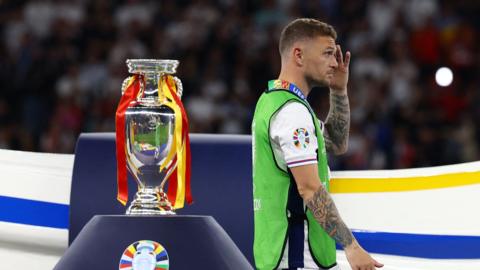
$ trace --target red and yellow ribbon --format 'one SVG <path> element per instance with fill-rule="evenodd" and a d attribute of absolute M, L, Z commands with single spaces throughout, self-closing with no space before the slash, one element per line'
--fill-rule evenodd
<path fill-rule="evenodd" d="M 126 153 L 125 134 L 125 113 L 131 102 L 136 100 L 138 95 L 141 94 L 141 81 L 143 80 L 143 76 L 139 75 L 135 75 L 129 78 L 126 89 L 120 100 L 116 113 L 116 146 L 117 168 L 117 200 L 126 205 L 128 198 L 127 168 L 126 161 L 127 157 Z"/>
<path fill-rule="evenodd" d="M 174 208 L 178 209 L 183 207 L 185 200 L 190 204 L 193 200 L 192 199 L 190 186 L 191 170 L 191 162 L 190 145 L 188 127 L 188 119 L 183 105 L 177 94 L 177 87 L 174 78 L 170 75 L 162 76 L 162 80 L 159 85 L 160 90 L 165 96 L 167 100 L 165 104 L 173 109 L 175 116 L 175 127 L 174 136 L 171 149 L 165 161 L 161 166 L 160 171 L 175 158 L 177 166 L 170 177 L 167 195 L 169 199 L 172 203 Z"/>

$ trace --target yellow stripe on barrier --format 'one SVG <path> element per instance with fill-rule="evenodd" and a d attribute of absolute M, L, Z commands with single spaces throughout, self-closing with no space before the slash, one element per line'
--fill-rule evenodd
<path fill-rule="evenodd" d="M 456 173 L 419 177 L 386 178 L 332 178 L 330 185 L 330 193 L 358 193 L 381 192 L 392 192 L 411 191 L 444 188 L 462 186 L 476 184 L 480 184 L 480 172 L 466 172 L 462 173 Z"/>

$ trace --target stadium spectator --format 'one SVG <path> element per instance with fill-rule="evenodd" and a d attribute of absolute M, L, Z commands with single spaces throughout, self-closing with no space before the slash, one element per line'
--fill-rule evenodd
<path fill-rule="evenodd" d="M 121 82 L 128 76 L 125 58 L 168 58 L 180 60 L 178 75 L 184 83 L 184 99 L 191 121 L 191 131 L 207 133 L 248 133 L 255 102 L 264 86 L 257 84 L 276 77 L 279 65 L 276 44 L 280 31 L 287 22 L 296 17 L 314 17 L 331 22 L 339 33 L 339 40 L 353 55 L 350 99 L 353 118 L 349 152 L 341 158 L 332 157 L 332 169 L 379 169 L 427 166 L 479 160 L 480 125 L 479 90 L 480 51 L 478 46 L 480 25 L 476 19 L 479 4 L 474 1 L 409 0 L 405 1 L 379 0 L 359 0 L 297 1 L 288 0 L 248 1 L 217 0 L 149 1 L 28 0 L 24 1 L 5 1 L 0 4 L 0 84 L 0 147 L 19 150 L 73 153 L 75 141 L 80 132 L 114 131 L 114 111 L 119 99 Z M 448 87 L 439 87 L 434 82 L 434 73 L 440 66 L 450 66 L 454 72 L 454 82 Z M 322 118 L 328 112 L 326 96 L 312 94 L 310 102 Z"/>

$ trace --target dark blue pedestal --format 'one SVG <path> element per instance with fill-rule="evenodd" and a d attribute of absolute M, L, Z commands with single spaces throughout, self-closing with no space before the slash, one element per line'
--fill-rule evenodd
<path fill-rule="evenodd" d="M 212 216 L 228 234 L 249 261 L 253 265 L 253 217 L 251 140 L 250 136 L 240 135 L 191 134 L 192 168 L 192 174 L 191 185 L 194 203 L 176 211 L 180 215 L 199 215 Z M 70 208 L 69 243 L 72 243 L 85 224 L 95 215 L 125 214 L 126 208 L 117 201 L 115 133 L 83 133 L 79 138 L 76 149 L 71 191 Z M 129 176 L 129 204 L 138 188 L 133 179 Z"/>
<path fill-rule="evenodd" d="M 96 215 L 84 227 L 53 270 L 69 270 L 102 269 L 114 270 L 119 269 L 119 262 L 125 249 L 133 243 L 142 240 L 151 240 L 159 243 L 167 250 L 170 263 L 170 269 L 181 270 L 201 269 L 220 270 L 237 269 L 241 270 L 248 269 L 253 269 L 247 260 L 231 239 L 218 223 L 210 216 L 170 216 L 146 217 L 115 215 Z"/>

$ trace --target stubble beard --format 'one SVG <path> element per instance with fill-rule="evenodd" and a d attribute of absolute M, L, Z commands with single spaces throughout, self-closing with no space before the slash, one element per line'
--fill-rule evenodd
<path fill-rule="evenodd" d="M 327 79 L 323 78 L 316 78 L 313 76 L 309 74 L 305 74 L 305 79 L 310 88 L 311 89 L 315 87 L 327 87 L 329 86 L 329 82 Z"/>

